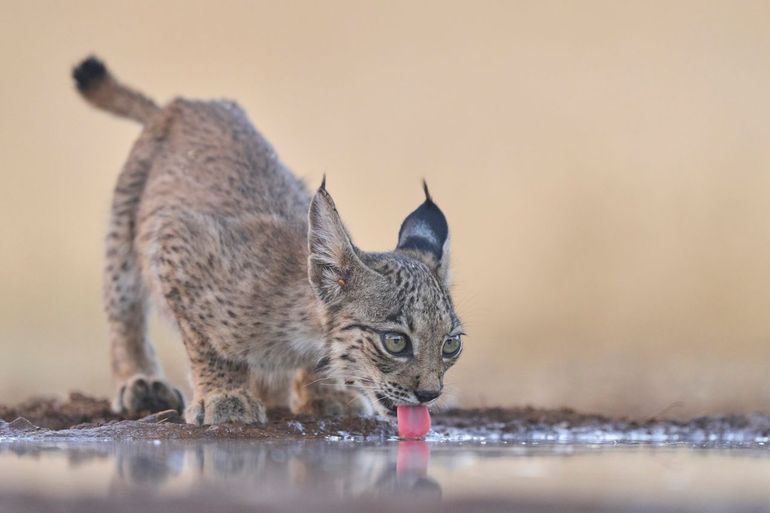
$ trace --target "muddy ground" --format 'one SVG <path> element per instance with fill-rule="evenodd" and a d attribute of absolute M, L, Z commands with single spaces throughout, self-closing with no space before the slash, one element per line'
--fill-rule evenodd
<path fill-rule="evenodd" d="M 131 419 L 110 412 L 109 401 L 73 392 L 67 399 L 41 398 L 32 399 L 13 406 L 0 406 L 0 438 L 49 439 L 221 439 L 238 438 L 284 440 L 311 439 L 383 440 L 396 436 L 395 426 L 389 422 L 372 418 L 325 418 L 295 417 L 285 410 L 270 410 L 267 425 L 230 425 L 199 427 L 186 424 L 174 411 Z M 526 407 L 522 408 L 453 409 L 432 414 L 433 429 L 429 439 L 439 441 L 545 442 L 584 443 L 621 442 L 685 442 L 701 444 L 766 444 L 770 435 L 770 415 L 760 414 L 702 417 L 683 422 L 655 418 L 640 422 L 577 413 L 569 409 L 547 410 Z"/>

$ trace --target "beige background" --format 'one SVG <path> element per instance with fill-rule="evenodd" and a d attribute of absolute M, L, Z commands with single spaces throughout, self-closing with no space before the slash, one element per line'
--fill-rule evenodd
<path fill-rule="evenodd" d="M 453 230 L 456 300 L 467 324 L 466 354 L 450 376 L 455 397 L 463 404 L 560 406 L 637 416 L 770 409 L 770 31 L 770 2 L 723 2 L 293 2 L 90 1 L 54 2 L 1 0 L 0 17 L 0 401 L 12 402 L 33 394 L 78 389 L 106 395 L 111 389 L 100 295 L 102 241 L 113 183 L 139 127 L 90 109 L 73 93 L 69 68 L 90 51 L 104 57 L 118 76 L 162 101 L 177 95 L 237 98 L 291 167 L 315 186 L 326 171 L 330 189 L 359 246 L 375 251 L 392 247 L 401 219 L 421 201 L 420 178 L 426 177 Z M 182 345 L 156 323 L 152 331 L 172 379 L 186 381 Z"/>

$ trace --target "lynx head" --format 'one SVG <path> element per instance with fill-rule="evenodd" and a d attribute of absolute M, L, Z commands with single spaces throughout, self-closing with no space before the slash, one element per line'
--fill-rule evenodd
<path fill-rule="evenodd" d="M 309 279 L 324 311 L 329 372 L 334 376 L 364 392 L 381 415 L 393 415 L 397 406 L 404 404 L 432 404 L 442 393 L 444 374 L 456 361 L 462 351 L 462 327 L 449 296 L 449 237 L 446 219 L 425 188 L 426 200 L 405 219 L 400 229 L 396 250 L 384 253 L 366 253 L 354 245 L 338 214 L 332 199 L 323 184 L 312 200 L 309 212 Z"/>

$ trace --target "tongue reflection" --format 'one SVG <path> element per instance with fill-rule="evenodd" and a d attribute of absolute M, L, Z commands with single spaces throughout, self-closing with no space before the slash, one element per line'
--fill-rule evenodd
<path fill-rule="evenodd" d="M 397 407 L 397 414 L 399 437 L 403 439 L 423 439 L 430 429 L 431 425 L 430 415 L 427 406 L 412 406 L 402 405 Z"/>

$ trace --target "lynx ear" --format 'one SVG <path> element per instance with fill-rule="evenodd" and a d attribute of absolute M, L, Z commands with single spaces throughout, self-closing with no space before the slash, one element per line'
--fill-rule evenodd
<path fill-rule="evenodd" d="M 352 284 L 366 267 L 358 256 L 351 240 L 338 214 L 332 198 L 326 190 L 324 177 L 323 183 L 313 198 L 309 209 L 308 242 L 309 248 L 308 267 L 309 279 L 317 295 L 324 302 L 332 302 L 341 296 Z"/>
<path fill-rule="evenodd" d="M 447 283 L 449 279 L 448 273 L 449 255 L 449 239 L 448 226 L 445 216 L 439 208 L 433 201 L 428 189 L 427 184 L 423 182 L 424 191 L 426 198 L 424 202 L 403 221 L 399 233 L 397 250 L 407 252 L 420 259 L 435 271 L 439 277 Z"/>

